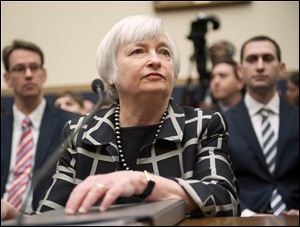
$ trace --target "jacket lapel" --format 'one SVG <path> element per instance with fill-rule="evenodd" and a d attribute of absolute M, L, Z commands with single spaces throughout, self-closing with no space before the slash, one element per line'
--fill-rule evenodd
<path fill-rule="evenodd" d="M 276 161 L 275 169 L 274 174 L 276 174 L 276 173 L 281 162 L 280 161 L 283 154 L 284 156 L 284 147 L 285 147 L 288 140 L 289 137 L 290 139 L 290 129 L 293 128 L 293 123 L 294 125 L 293 119 L 291 116 L 291 110 L 287 103 L 280 98 L 280 103 L 279 122 L 279 128 L 278 143 Z"/>
<path fill-rule="evenodd" d="M 171 99 L 168 109 L 168 114 L 163 124 L 163 126 L 159 135 L 158 139 L 162 139 L 174 142 L 181 142 L 183 138 L 183 135 L 185 123 L 185 116 L 184 112 L 182 108 L 178 106 Z"/>
<path fill-rule="evenodd" d="M 253 148 L 251 150 L 255 152 L 255 154 L 258 158 L 258 159 L 264 167 L 268 170 L 268 168 L 266 164 L 264 155 L 263 154 L 259 143 L 250 118 L 249 114 L 245 105 L 244 101 L 241 101 L 236 107 L 232 109 L 233 117 L 231 120 L 232 121 L 236 124 L 238 128 L 241 133 L 246 139 L 246 141 L 248 141 L 249 146 Z"/>
<path fill-rule="evenodd" d="M 114 117 L 115 105 L 113 105 L 112 108 L 105 110 L 100 110 L 100 112 L 97 112 L 93 118 L 88 122 L 87 123 L 87 127 L 83 134 L 82 140 L 84 144 L 95 146 L 104 146 L 106 147 L 106 151 L 109 153 L 115 163 L 119 161 L 116 138 L 115 134 L 114 121 Z"/>
<path fill-rule="evenodd" d="M 93 145 L 95 146 L 111 144 L 111 143 L 116 144 L 115 131 L 113 122 L 115 106 L 110 109 L 108 109 L 105 113 L 101 112 L 97 112 L 93 118 L 88 122 L 87 123 L 87 127 L 85 131 L 84 130 L 83 139 L 82 137 L 83 142 L 89 145 Z"/>
<path fill-rule="evenodd" d="M 59 120 L 55 115 L 55 109 L 50 107 L 48 103 L 47 102 L 46 106 L 41 123 L 39 136 L 38 140 L 37 149 L 35 160 L 36 166 L 35 164 L 35 169 L 38 169 L 45 158 L 49 156 L 48 152 L 51 152 L 47 149 L 50 147 L 50 143 L 52 140 L 51 138 L 53 137 L 54 133 L 61 133 L 55 131 L 57 124 Z"/>
<path fill-rule="evenodd" d="M 5 184 L 7 181 L 9 170 L 10 161 L 11 155 L 12 143 L 13 119 L 13 115 L 14 114 L 10 113 L 1 117 L 1 197 L 5 190 Z"/>

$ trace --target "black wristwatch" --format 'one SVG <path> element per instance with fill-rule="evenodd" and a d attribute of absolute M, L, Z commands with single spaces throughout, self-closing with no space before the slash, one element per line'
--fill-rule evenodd
<path fill-rule="evenodd" d="M 152 192 L 155 185 L 155 182 L 153 177 L 152 174 L 148 173 L 145 169 L 144 172 L 144 174 L 146 179 L 148 183 L 145 189 L 142 194 L 139 195 L 140 198 L 143 199 L 150 195 Z"/>

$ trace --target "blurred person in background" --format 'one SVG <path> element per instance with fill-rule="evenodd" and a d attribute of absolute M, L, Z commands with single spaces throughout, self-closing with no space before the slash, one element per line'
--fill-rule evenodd
<path fill-rule="evenodd" d="M 235 52 L 235 46 L 230 42 L 225 40 L 221 40 L 212 44 L 208 49 L 208 59 L 209 59 L 211 63 L 211 67 L 213 70 L 214 65 L 218 63 L 218 62 L 227 61 L 234 61 L 233 56 L 234 58 Z M 210 84 L 208 88 L 207 88 L 203 98 L 197 97 L 202 95 L 199 94 L 199 89 L 196 90 L 194 94 L 197 98 L 195 99 L 201 99 L 201 101 L 197 105 L 201 108 L 208 109 L 219 110 L 219 108 L 215 108 L 219 106 L 214 102 L 217 101 L 213 99 Z"/>
<path fill-rule="evenodd" d="M 232 60 L 228 60 L 224 59 L 219 61 L 215 63 L 212 69 L 210 85 L 210 89 L 212 97 L 214 101 L 215 105 L 213 109 L 219 111 L 224 112 L 233 106 L 240 102 L 243 97 L 244 89 L 244 81 L 238 73 L 238 67 L 237 63 Z"/>
<path fill-rule="evenodd" d="M 286 99 L 292 104 L 299 106 L 299 72 L 294 72 L 288 77 L 287 82 Z"/>
<path fill-rule="evenodd" d="M 84 107 L 84 101 L 83 97 L 79 94 L 71 91 L 66 91 L 62 93 L 55 96 L 53 100 L 53 103 L 55 107 L 62 109 L 66 111 L 78 113 L 82 115 L 86 113 L 86 111 Z"/>
<path fill-rule="evenodd" d="M 212 44 L 209 48 L 208 51 L 209 58 L 212 64 L 212 67 L 218 62 L 226 60 L 234 60 L 235 50 L 235 46 L 230 42 L 225 40 L 221 40 Z"/>

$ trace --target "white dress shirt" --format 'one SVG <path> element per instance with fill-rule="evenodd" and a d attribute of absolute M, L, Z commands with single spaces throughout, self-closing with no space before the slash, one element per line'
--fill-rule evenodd
<path fill-rule="evenodd" d="M 258 112 L 263 108 L 264 108 L 270 111 L 269 114 L 269 119 L 271 126 L 271 127 L 275 134 L 276 138 L 278 138 L 279 126 L 279 95 L 276 93 L 272 99 L 265 105 L 261 103 L 260 103 L 254 99 L 247 93 L 246 92 L 245 99 L 245 104 L 250 116 L 251 121 L 255 131 L 255 133 L 262 148 L 262 137 L 261 128 L 262 117 L 260 113 Z"/>

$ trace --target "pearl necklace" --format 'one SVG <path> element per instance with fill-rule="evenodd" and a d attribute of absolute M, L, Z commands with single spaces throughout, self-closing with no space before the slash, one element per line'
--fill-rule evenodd
<path fill-rule="evenodd" d="M 116 107 L 115 112 L 115 130 L 117 142 L 117 146 L 119 153 L 120 163 L 123 168 L 127 170 L 131 170 L 130 169 L 127 163 L 126 163 L 122 147 L 121 135 L 120 130 L 120 105 L 119 103 Z M 167 115 L 168 111 L 165 111 L 163 115 L 157 128 L 157 130 L 153 141 L 152 144 L 155 144 L 156 141 L 163 123 Z"/>

